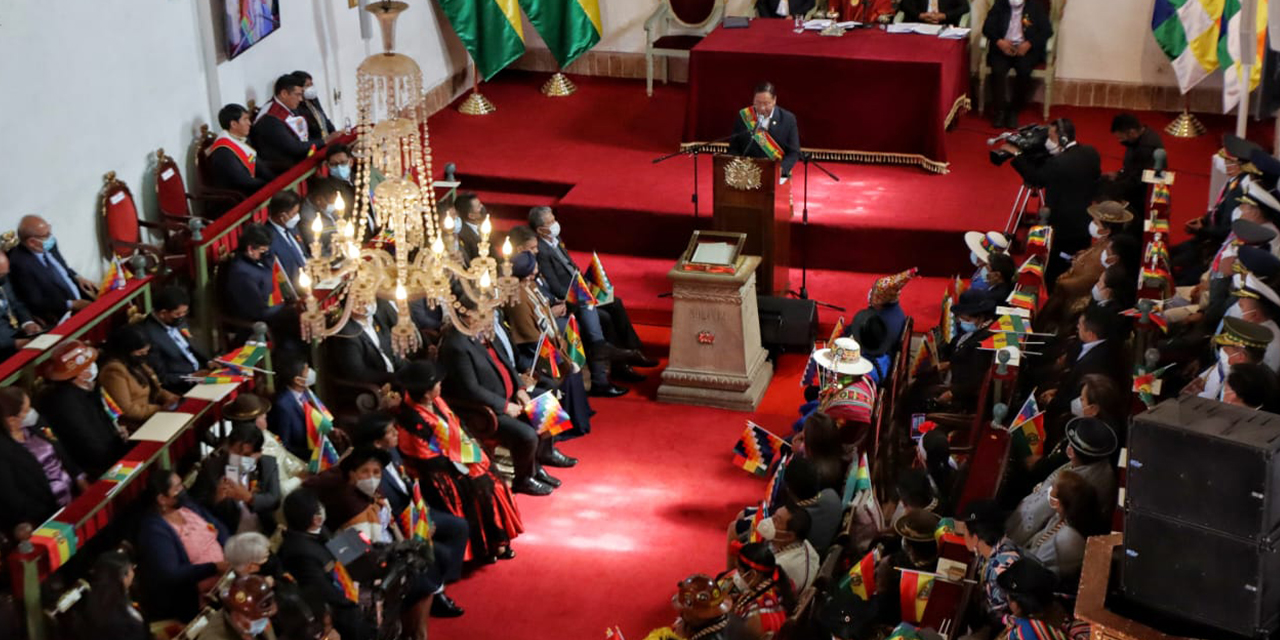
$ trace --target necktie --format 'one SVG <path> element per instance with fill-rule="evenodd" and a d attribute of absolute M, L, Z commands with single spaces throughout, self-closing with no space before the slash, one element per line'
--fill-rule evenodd
<path fill-rule="evenodd" d="M 503 364 L 491 342 L 486 341 L 484 344 L 493 365 L 497 370 L 503 382 L 505 396 L 503 397 L 510 399 L 514 392 L 514 384 L 509 372 Z"/>
<path fill-rule="evenodd" d="M 56 273 L 60 278 L 63 284 L 70 296 L 70 300 L 77 300 L 81 297 L 77 286 L 61 263 L 57 260 L 47 251 L 37 254 L 45 266 Z"/>

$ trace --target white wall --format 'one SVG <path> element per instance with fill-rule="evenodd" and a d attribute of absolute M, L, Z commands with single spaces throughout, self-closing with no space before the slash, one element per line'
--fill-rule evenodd
<path fill-rule="evenodd" d="M 282 28 L 234 60 L 225 61 L 211 21 L 221 17 L 222 0 L 96 0 L 77 2 L 45 2 L 38 0 L 5 0 L 0 3 L 0 112 L 4 117 L 8 160 L 0 171 L 0 192 L 6 195 L 0 209 L 0 231 L 14 228 L 21 215 L 38 212 L 52 223 L 63 253 L 74 268 L 95 278 L 102 271 L 104 252 L 98 229 L 97 197 L 104 173 L 112 169 L 130 186 L 142 207 L 154 218 L 154 186 L 149 174 L 155 149 L 162 147 L 173 156 L 186 159 L 200 122 L 216 126 L 216 111 L 222 104 L 254 97 L 261 104 L 270 98 L 270 85 L 279 74 L 302 68 L 313 74 L 336 124 L 342 126 L 342 113 L 355 117 L 355 69 L 368 52 L 360 36 L 359 11 L 348 8 L 346 0 L 280 0 Z M 434 87 L 467 62 L 464 51 L 450 29 L 442 36 L 436 8 L 427 0 L 408 0 L 411 6 L 398 23 L 396 49 L 413 57 L 423 69 L 425 88 Z M 333 105 L 331 88 L 341 89 L 343 102 Z M 381 49 L 376 30 L 369 48 Z"/>

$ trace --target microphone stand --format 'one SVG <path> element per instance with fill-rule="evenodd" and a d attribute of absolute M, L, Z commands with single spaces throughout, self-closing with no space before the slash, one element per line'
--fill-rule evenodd
<path fill-rule="evenodd" d="M 693 160 L 693 190 L 691 198 L 694 208 L 695 218 L 699 218 L 699 192 L 698 169 L 698 155 L 711 146 L 720 143 L 729 141 L 740 136 L 744 132 L 739 132 L 710 141 L 706 142 L 653 159 L 652 163 L 656 164 L 678 156 L 691 156 Z"/>
<path fill-rule="evenodd" d="M 839 178 L 815 160 L 807 153 L 800 151 L 799 156 L 805 167 L 804 176 L 802 215 L 802 243 L 803 250 L 801 256 L 802 280 L 799 291 L 790 291 L 786 293 L 802 300 L 810 300 L 807 288 L 807 256 L 809 248 L 808 243 L 809 238 L 808 185 L 809 168 L 811 164 L 824 173 L 833 181 L 840 182 Z M 816 305 L 840 312 L 845 312 L 846 308 L 818 300 L 812 300 Z"/>

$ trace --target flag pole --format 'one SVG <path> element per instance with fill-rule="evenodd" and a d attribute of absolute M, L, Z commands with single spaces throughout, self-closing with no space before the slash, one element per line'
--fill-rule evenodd
<path fill-rule="evenodd" d="M 563 70 L 557 66 L 557 70 L 545 84 L 541 87 L 541 91 L 544 96 L 551 97 L 566 97 L 573 94 L 577 88 L 568 77 L 564 75 Z"/>
<path fill-rule="evenodd" d="M 1258 53 L 1257 48 L 1256 0 L 1242 0 L 1240 12 L 1240 53 L 1242 60 L 1241 68 L 1242 74 L 1239 85 L 1240 94 L 1236 117 L 1236 135 L 1242 138 L 1246 137 L 1247 122 L 1252 68 Z"/>
<path fill-rule="evenodd" d="M 465 115 L 487 115 L 496 111 L 496 107 L 484 96 L 479 91 L 479 81 L 478 67 L 473 60 L 472 68 L 473 86 L 472 90 L 469 96 L 459 105 L 458 110 Z"/>

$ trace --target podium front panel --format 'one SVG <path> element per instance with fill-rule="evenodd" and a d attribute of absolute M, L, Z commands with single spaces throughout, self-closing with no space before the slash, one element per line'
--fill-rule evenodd
<path fill-rule="evenodd" d="M 735 156 L 715 155 L 713 161 L 713 226 L 715 230 L 745 233 L 747 237 L 743 253 L 761 256 L 761 264 L 757 272 L 758 290 L 766 294 L 785 292 L 789 287 L 790 222 L 792 213 L 791 182 L 779 186 L 780 163 L 760 158 L 740 158 Z M 758 168 L 758 185 L 753 187 L 741 187 L 741 172 L 731 166 L 734 161 L 745 161 Z M 731 179 L 727 174 L 735 174 Z"/>

